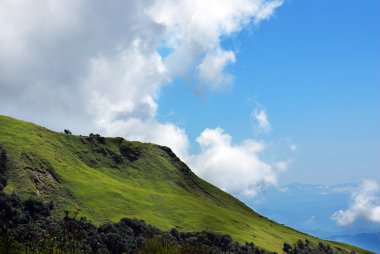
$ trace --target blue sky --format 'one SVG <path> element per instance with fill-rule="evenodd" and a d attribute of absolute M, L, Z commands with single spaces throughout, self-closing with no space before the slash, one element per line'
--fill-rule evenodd
<path fill-rule="evenodd" d="M 233 141 L 237 143 L 246 138 L 253 138 L 278 144 L 277 155 L 283 159 L 291 158 L 292 162 L 287 172 L 280 177 L 280 183 L 296 182 L 328 184 L 350 182 L 358 182 L 365 178 L 380 180 L 380 78 L 380 1 L 298 1 L 292 0 L 284 3 L 270 20 L 260 23 L 258 27 L 245 28 L 242 32 L 223 40 L 223 47 L 237 51 L 236 63 L 227 68 L 234 78 L 233 88 L 214 93 L 207 91 L 200 94 L 195 91 L 192 78 L 178 80 L 162 89 L 159 100 L 159 118 L 165 121 L 173 121 L 186 129 L 190 140 L 194 140 L 205 127 L 220 127 L 233 136 Z M 252 126 L 251 112 L 259 105 L 267 112 L 272 128 L 271 133 L 258 135 Z M 283 144 L 290 140 L 295 143 L 298 149 L 291 155 Z M 196 145 L 192 142 L 192 148 L 197 149 Z"/>

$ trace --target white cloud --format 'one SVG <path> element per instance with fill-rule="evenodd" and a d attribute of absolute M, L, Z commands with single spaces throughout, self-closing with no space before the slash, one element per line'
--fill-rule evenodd
<path fill-rule="evenodd" d="M 232 76 L 224 71 L 227 65 L 235 62 L 235 53 L 220 46 L 221 37 L 230 36 L 251 24 L 256 24 L 272 15 L 274 10 L 283 3 L 277 0 L 239 0 L 183 1 L 165 0 L 114 1 L 110 3 L 102 1 L 36 1 L 26 2 L 9 0 L 0 2 L 0 68 L 0 89 L 1 113 L 15 116 L 40 123 L 55 129 L 62 129 L 69 121 L 76 132 L 86 132 L 97 127 L 99 132 L 109 132 L 108 128 L 113 121 L 118 122 L 131 116 L 149 124 L 154 120 L 157 108 L 156 101 L 161 87 L 177 76 L 192 73 L 192 69 L 198 70 L 200 79 L 206 85 L 215 89 L 231 84 Z M 158 49 L 163 46 L 170 49 L 170 54 L 163 59 L 158 53 Z M 125 130 L 121 133 L 114 134 L 128 136 L 129 130 Z M 153 103 L 145 103 L 148 97 Z"/>
<path fill-rule="evenodd" d="M 215 51 L 213 51 L 207 54 L 202 62 L 197 67 L 199 74 L 199 78 L 204 84 L 208 84 L 211 89 L 218 89 L 222 87 L 229 87 L 232 83 L 232 76 L 227 73 L 223 73 L 223 71 L 227 65 L 236 61 L 235 54 L 231 51 L 223 51 L 218 49 Z"/>
<path fill-rule="evenodd" d="M 106 135 L 114 135 L 114 133 L 125 133 L 125 130 L 128 130 L 127 136 L 128 134 L 129 139 L 150 142 L 170 147 L 181 159 L 186 159 L 188 156 L 189 141 L 184 129 L 180 128 L 172 123 L 161 123 L 154 119 L 151 119 L 147 121 L 144 121 L 138 118 L 129 118 L 124 120 L 106 121 L 101 124 L 107 130 Z"/>
<path fill-rule="evenodd" d="M 68 1 L 57 3 L 53 1 L 38 1 L 25 3 L 20 1 L 1 1 L 0 6 L 0 66 L 0 89 L 1 113 L 7 114 L 34 121 L 55 129 L 63 129 L 68 121 L 75 131 L 82 132 L 97 129 L 102 133 L 102 126 L 97 126 L 96 122 L 103 122 L 103 114 L 110 115 L 116 110 L 131 113 L 138 109 L 135 115 L 141 113 L 144 117 L 153 110 L 144 106 L 149 112 L 142 112 L 140 106 L 142 98 L 150 97 L 155 99 L 160 88 L 168 79 L 163 62 L 157 51 L 157 45 L 163 35 L 165 28 L 142 14 L 151 1 L 113 1 L 112 4 L 99 1 Z M 109 108 L 101 108 L 97 106 L 99 97 L 110 104 Z"/>
<path fill-rule="evenodd" d="M 279 0 L 172 0 L 92 1 L 76 0 L 58 1 L 23 1 L 5 0 L 0 2 L 0 113 L 35 122 L 56 130 L 69 128 L 75 133 L 99 132 L 104 135 L 118 136 L 170 146 L 182 158 L 193 158 L 201 176 L 211 176 L 217 166 L 221 164 L 226 172 L 220 174 L 215 182 L 230 191 L 254 194 L 263 186 L 276 183 L 276 176 L 271 166 L 261 161 L 258 155 L 264 146 L 252 140 L 247 140 L 234 147 L 230 142 L 231 137 L 219 130 L 214 131 L 206 129 L 198 139 L 203 153 L 193 156 L 189 155 L 189 140 L 184 129 L 170 122 L 161 122 L 156 119 L 160 89 L 176 78 L 197 73 L 196 81 L 213 90 L 232 86 L 232 75 L 225 71 L 227 66 L 236 62 L 235 52 L 221 47 L 221 40 L 272 16 L 275 9 L 283 3 Z M 237 176 L 229 185 L 224 184 L 223 176 L 229 179 L 233 176 L 232 169 L 222 165 L 232 165 Z M 166 57 L 160 55 L 160 48 L 167 48 L 169 53 Z M 200 167 L 202 158 L 208 160 L 205 167 Z M 237 185 L 238 180 L 243 180 L 243 188 Z"/>
<path fill-rule="evenodd" d="M 257 127 L 256 128 L 258 132 L 264 133 L 268 133 L 270 132 L 272 128 L 265 110 L 261 109 L 255 109 L 252 113 L 252 115 L 257 123 Z"/>
<path fill-rule="evenodd" d="M 380 223 L 380 186 L 374 181 L 366 180 L 358 189 L 352 192 L 351 199 L 351 203 L 348 209 L 335 212 L 332 216 L 332 219 L 336 221 L 339 225 L 349 225 L 355 223 L 357 220 L 362 219 L 375 223 Z"/>
<path fill-rule="evenodd" d="M 254 196 L 267 186 L 275 185 L 277 181 L 276 173 L 270 164 L 263 162 L 259 155 L 265 148 L 264 144 L 248 139 L 243 141 L 237 145 L 232 144 L 231 136 L 219 128 L 214 129 L 207 129 L 202 132 L 197 141 L 201 148 L 201 152 L 197 155 L 193 155 L 191 159 L 190 164 L 195 172 L 200 176 L 226 191 L 235 195 Z"/>
<path fill-rule="evenodd" d="M 225 66 L 235 62 L 235 54 L 231 51 L 223 49 L 220 44 L 221 38 L 229 36 L 240 31 L 249 24 L 256 24 L 272 16 L 275 9 L 281 5 L 284 1 L 276 0 L 271 1 L 265 0 L 211 0 L 207 1 L 199 0 L 184 0 L 180 1 L 167 0 L 157 1 L 148 11 L 149 14 L 157 23 L 162 24 L 167 28 L 165 46 L 174 50 L 165 61 L 172 75 L 184 75 L 192 66 L 198 66 L 199 77 L 204 84 L 213 89 L 227 86 L 231 84 L 231 75 L 224 72 Z M 209 70 L 206 69 L 206 64 L 210 64 Z"/>

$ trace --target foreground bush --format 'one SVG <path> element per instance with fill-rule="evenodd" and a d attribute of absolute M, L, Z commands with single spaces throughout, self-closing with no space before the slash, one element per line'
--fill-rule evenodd
<path fill-rule="evenodd" d="M 55 208 L 52 202 L 46 204 L 35 200 L 22 200 L 16 195 L 7 195 L 0 191 L 0 253 L 36 253 L 51 254 L 74 253 L 113 254 L 129 253 L 134 254 L 262 254 L 269 253 L 257 247 L 252 243 L 240 244 L 234 241 L 231 236 L 207 232 L 180 232 L 173 228 L 170 232 L 164 232 L 153 226 L 147 224 L 141 220 L 124 218 L 117 223 L 107 223 L 97 227 L 84 218 L 76 219 L 75 212 L 73 217 L 68 211 L 61 220 L 51 216 L 51 210 Z M 314 247 L 308 240 L 304 242 L 300 240 L 293 245 L 285 243 L 283 251 L 290 254 L 306 254 L 310 253 L 321 254 L 330 254 L 337 253 L 328 245 L 320 244 Z"/>

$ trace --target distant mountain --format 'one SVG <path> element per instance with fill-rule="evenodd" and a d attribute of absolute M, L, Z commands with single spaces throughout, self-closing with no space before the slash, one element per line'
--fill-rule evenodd
<path fill-rule="evenodd" d="M 54 206 L 53 215 L 61 218 L 67 209 L 81 216 L 85 216 L 95 224 L 118 220 L 124 217 L 142 219 L 164 231 L 175 227 L 181 231 L 200 231 L 204 230 L 229 234 L 236 240 L 242 242 L 253 242 L 258 246 L 271 251 L 282 253 L 283 242 L 295 244 L 298 239 L 307 240 L 318 247 L 319 239 L 284 226 L 262 216 L 235 198 L 196 176 L 169 148 L 153 144 L 129 141 L 119 138 L 105 138 L 98 135 L 76 136 L 67 131 L 63 133 L 57 133 L 36 125 L 4 116 L 0 116 L 0 172 L 2 177 L 6 177 L 4 192 L 9 194 L 14 193 L 25 199 L 31 198 L 47 202 L 53 201 Z M 359 253 L 367 253 L 361 249 L 339 243 L 323 241 L 333 247 L 340 248 L 339 253 L 346 253 L 354 249 Z"/>
<path fill-rule="evenodd" d="M 347 208 L 350 196 L 350 191 L 357 186 L 353 184 L 348 184 L 332 186 L 320 185 L 294 184 L 290 184 L 280 188 L 271 188 L 257 198 L 244 201 L 254 209 L 277 221 L 304 231 L 311 233 L 319 232 L 319 236 L 331 235 L 331 233 L 342 233 L 345 229 L 337 225 L 334 221 L 330 219 L 333 213 L 339 210 Z"/>
<path fill-rule="evenodd" d="M 376 253 L 380 253 L 380 232 L 378 233 L 364 233 L 353 235 L 346 235 L 330 236 L 329 239 L 337 241 L 339 241 L 347 243 L 354 245 L 361 246 L 361 247 L 375 252 Z"/>
<path fill-rule="evenodd" d="M 325 239 L 341 241 L 379 252 L 380 244 L 377 232 L 380 232 L 380 226 L 363 221 L 359 223 L 345 227 L 339 225 L 330 217 L 337 211 L 346 209 L 349 203 L 351 191 L 358 187 L 356 184 L 349 183 L 331 186 L 325 185 L 293 184 L 277 188 L 271 188 L 257 198 L 243 200 L 254 209 L 260 213 L 274 220 L 299 230 Z"/>

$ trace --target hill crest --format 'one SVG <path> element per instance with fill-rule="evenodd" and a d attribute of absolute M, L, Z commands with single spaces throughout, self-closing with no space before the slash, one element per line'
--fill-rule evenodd
<path fill-rule="evenodd" d="M 4 190 L 7 194 L 14 192 L 25 198 L 34 198 L 47 201 L 53 200 L 56 208 L 53 212 L 60 217 L 65 210 L 73 210 L 97 224 L 109 221 L 117 221 L 124 217 L 143 219 L 148 223 L 165 230 L 175 228 L 181 231 L 196 231 L 207 230 L 219 233 L 229 234 L 236 240 L 243 242 L 253 241 L 256 245 L 271 251 L 282 252 L 283 242 L 295 243 L 299 239 L 308 239 L 314 243 L 320 240 L 274 222 L 260 215 L 235 198 L 196 176 L 186 164 L 181 161 L 169 148 L 153 144 L 125 140 L 121 138 L 105 138 L 98 135 L 80 136 L 54 132 L 36 125 L 0 115 L 0 147 L 3 166 L 8 182 Z M 348 252 L 354 247 L 337 243 L 328 243 Z M 356 249 L 359 254 L 363 250 Z"/>

